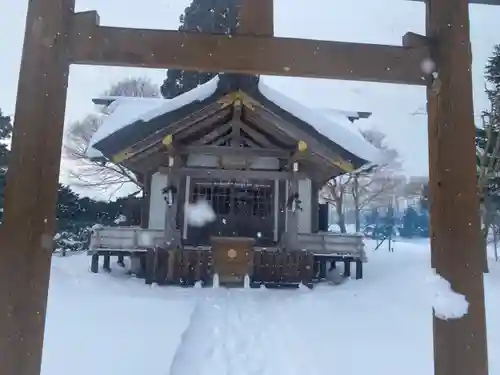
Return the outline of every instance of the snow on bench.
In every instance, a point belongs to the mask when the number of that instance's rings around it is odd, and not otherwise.
[[[117,252],[146,252],[150,249],[163,245],[164,239],[164,231],[157,229],[144,229],[137,227],[95,227],[92,232],[89,250],[89,255],[90,255],[101,250]]]
[[[328,256],[349,257],[356,259],[366,260],[363,238],[362,234],[346,234],[324,233],[317,233],[305,234],[303,233],[298,235],[299,247],[312,253],[316,256]]]

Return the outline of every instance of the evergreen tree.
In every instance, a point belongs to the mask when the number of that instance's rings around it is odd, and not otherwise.
[[[98,201],[77,195],[69,186],[59,184],[58,191],[58,200],[56,209],[57,227],[57,233],[55,237],[55,248],[65,251],[70,250],[82,250],[87,248],[91,227],[96,224],[100,224],[108,226],[118,225],[139,225],[141,208],[142,198],[131,197],[121,198],[113,202]],[[0,224],[3,215],[4,199],[5,176],[7,171],[10,152],[6,142],[10,140],[13,128],[10,117],[4,116],[0,109]],[[127,220],[118,223],[115,218],[122,216]]]
[[[486,92],[491,104],[490,110],[484,113],[495,126],[497,135],[500,128],[500,44],[495,46],[491,57],[489,58],[485,68],[485,77],[487,84]]]
[[[500,154],[496,148],[497,141],[499,134],[499,130],[496,126],[489,129],[480,128],[476,128],[476,143],[477,155],[476,160],[478,172],[480,174],[483,167],[482,165],[482,158],[486,156],[486,164],[494,166],[500,165]],[[487,179],[484,183],[486,184],[485,188],[481,190],[480,200],[483,202],[486,198],[490,199],[493,204],[497,205],[500,201],[500,175],[497,173],[488,173]]]
[[[490,109],[483,112],[483,122],[482,127],[476,128],[477,167],[479,176],[486,173],[487,177],[480,180],[480,187],[481,194],[480,198],[482,202],[488,201],[487,204],[495,206],[497,210],[500,206],[500,175],[496,173],[500,164],[500,154],[497,141],[500,134],[500,44],[494,47],[493,55],[489,59],[485,69],[485,77],[487,84],[486,92],[490,101]],[[485,166],[489,166],[489,170],[485,170]]]
[[[418,235],[419,216],[416,210],[412,207],[408,207],[405,212],[402,219],[402,226],[400,229],[400,233],[401,237],[410,238],[414,237]]]
[[[500,44],[494,47],[493,54],[488,60],[485,71],[485,77],[490,86],[488,90],[494,94],[500,94]]]
[[[238,1],[232,0],[193,0],[190,6],[185,9],[185,13],[180,18],[181,24],[178,31],[198,32],[229,35],[233,34],[237,27]],[[166,98],[173,98],[196,87],[201,84],[205,83],[220,72],[208,72],[186,71],[175,69],[168,69],[167,76],[161,88],[162,95]]]
[[[420,206],[421,210],[428,211],[430,207],[429,206],[429,187],[427,182],[423,187],[421,192],[420,201]]]
[[[426,210],[422,210],[419,215],[417,223],[418,229],[418,234],[419,236],[428,238],[430,235],[430,219],[429,212]]]
[[[55,250],[61,250],[64,255],[69,250],[71,251],[82,250],[88,242],[90,232],[88,228],[85,224],[80,222],[81,216],[81,212],[79,203],[80,197],[67,186],[59,184],[58,191],[58,200],[56,210],[57,232],[54,239],[55,241]]]
[[[9,140],[11,136],[13,127],[11,121],[10,117],[3,115],[0,108],[0,222],[2,221],[4,202],[4,195],[5,179],[8,163],[10,151],[7,146],[5,142]]]
[[[74,251],[83,250],[88,247],[92,227],[97,224],[105,226],[125,226],[140,225],[142,202],[142,198],[132,197],[119,198],[115,201],[110,202],[106,201],[98,201],[85,197],[81,197],[70,189],[70,187],[60,184],[58,191],[58,199],[56,215],[57,219],[57,233],[55,237],[55,250],[59,250],[64,254],[68,251]]]

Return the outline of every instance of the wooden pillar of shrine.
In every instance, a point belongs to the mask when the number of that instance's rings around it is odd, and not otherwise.
[[[147,173],[140,176],[140,181],[143,186],[143,196],[141,210],[141,222],[140,224],[141,228],[145,229],[149,228],[150,205],[151,197],[151,187],[152,173]]]
[[[288,183],[287,206],[287,215],[285,235],[285,248],[288,250],[297,250],[298,244],[298,205],[297,201],[299,198],[299,186],[298,167],[299,163],[295,162],[292,167],[293,169],[290,173],[290,179],[286,182]]]
[[[178,222],[179,193],[180,177],[180,158],[169,156],[169,165],[167,171],[167,185],[164,196],[166,201],[165,232],[164,242],[167,250],[178,248],[180,245],[181,238]]]
[[[7,176],[3,222],[0,231],[0,362],[2,375],[40,375],[49,278],[55,227],[55,210],[56,206],[69,67],[67,39],[74,10],[74,0],[33,0],[28,2],[28,9],[18,88],[10,161]]]
[[[427,0],[427,34],[432,45],[431,56],[436,66],[436,72],[428,90],[430,200],[432,265],[438,274],[450,282],[452,290],[465,296],[469,305],[467,314],[461,318],[444,320],[434,316],[435,375],[488,375],[488,369],[483,278],[484,259],[480,239],[480,222],[476,180],[475,127],[474,123],[471,70],[471,48],[469,34],[469,12],[467,0]]]

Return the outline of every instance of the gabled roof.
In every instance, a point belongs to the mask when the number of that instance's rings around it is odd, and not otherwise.
[[[94,100],[96,104],[109,104],[111,112],[91,140],[87,155],[91,157],[102,155],[109,157],[129,146],[140,141],[156,132],[217,102],[226,95],[239,91],[243,92],[270,112],[308,134],[328,148],[339,150],[345,160],[354,160],[354,165],[359,166],[370,163],[377,164],[381,162],[381,152],[360,136],[344,125],[333,120],[319,110],[314,110],[309,108],[266,85],[260,77],[230,74],[220,74],[208,82],[192,90],[173,99],[115,98],[110,97]],[[370,113],[337,111],[337,115],[352,121],[359,118],[367,118]]]
[[[103,97],[93,100],[95,104],[107,106],[107,110],[108,114],[106,119],[100,127],[94,134],[89,145],[87,152],[87,156],[94,158],[103,156],[98,147],[93,147],[103,140],[117,133],[123,132],[124,129],[137,122],[147,122],[168,113],[173,112],[194,102],[202,101],[211,95],[216,91],[219,80],[218,76],[209,82],[173,99],[148,98],[136,97]]]

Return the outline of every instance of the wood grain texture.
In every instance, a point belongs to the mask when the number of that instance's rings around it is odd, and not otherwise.
[[[435,375],[488,375],[488,369],[483,278],[484,260],[480,237],[480,224],[476,177],[475,132],[473,109],[468,5],[467,0],[431,0],[427,5],[427,34],[434,42],[432,57],[436,64],[438,77],[428,88],[429,151],[432,265],[440,275],[449,281],[453,290],[465,296],[469,304],[468,313],[462,318],[454,320],[442,320],[434,317]]]
[[[191,32],[182,32],[162,30],[136,29],[83,25],[77,23],[72,34],[71,50],[72,62],[77,64],[140,67],[163,69],[168,68],[259,75],[273,75],[318,78],[325,78],[419,85],[426,85],[421,68],[421,63],[428,55],[426,48],[407,48],[396,46],[274,37],[245,35],[214,35]]]
[[[29,2],[15,115],[10,164],[8,169],[3,222],[0,235],[0,359],[2,375],[36,375],[40,374],[47,297],[55,224],[55,214],[69,68],[66,37],[74,6],[74,0],[34,0]]]

